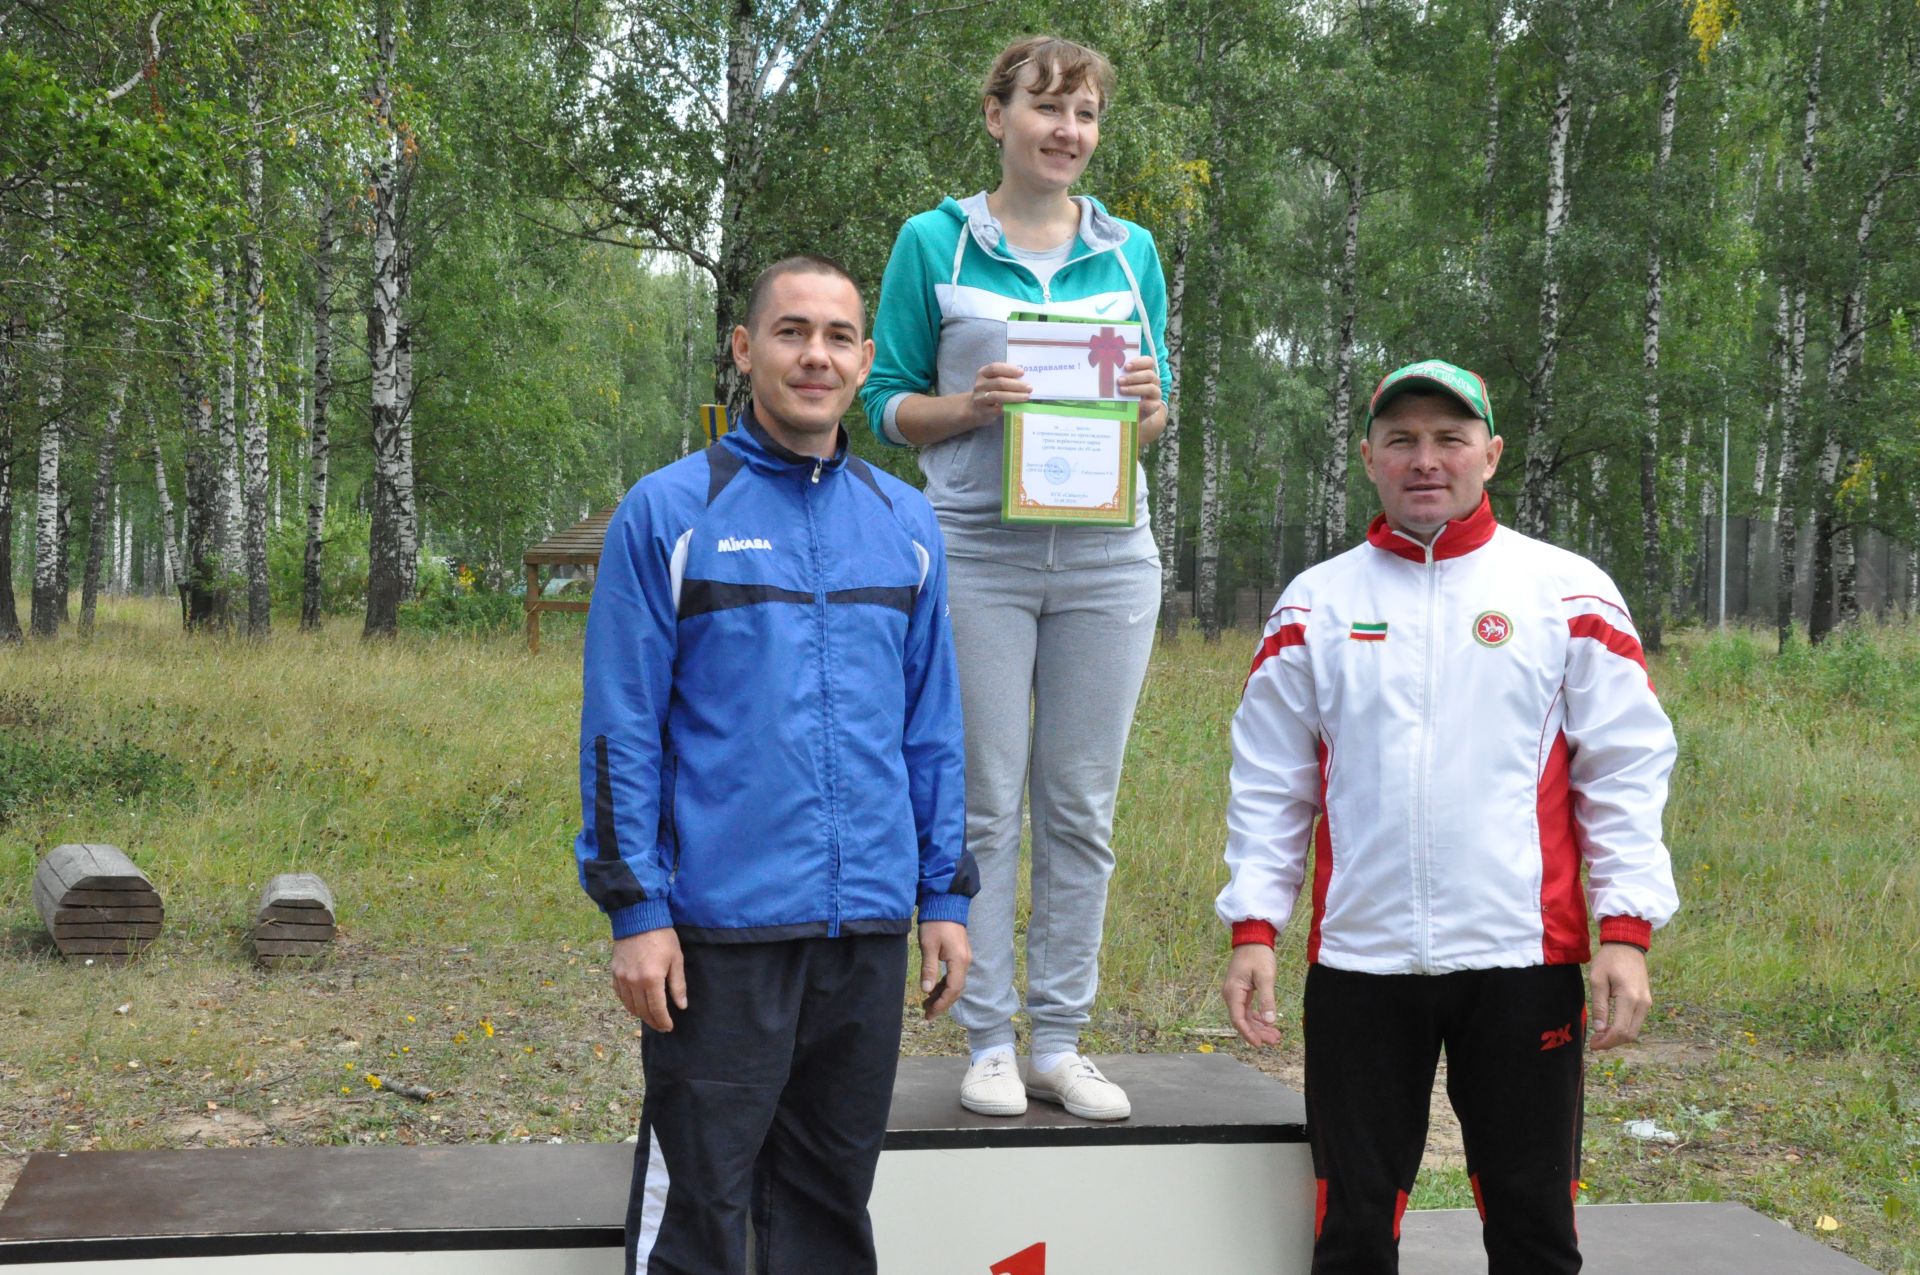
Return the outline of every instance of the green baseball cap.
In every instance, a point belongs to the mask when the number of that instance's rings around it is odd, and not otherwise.
[[[1428,388],[1440,391],[1459,401],[1473,414],[1487,423],[1490,435],[1497,432],[1485,382],[1479,375],[1443,360],[1429,359],[1405,365],[1387,374],[1378,384],[1369,402],[1365,427],[1370,427],[1379,412],[1401,393],[1414,388]]]

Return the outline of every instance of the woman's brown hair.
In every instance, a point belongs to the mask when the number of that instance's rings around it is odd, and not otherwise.
[[[1035,35],[1014,42],[997,56],[983,86],[983,99],[992,98],[1008,106],[1025,70],[1035,73],[1027,83],[1028,91],[1071,93],[1087,84],[1097,94],[1102,112],[1110,104],[1115,86],[1115,73],[1107,58],[1095,50],[1069,40],[1049,35]]]

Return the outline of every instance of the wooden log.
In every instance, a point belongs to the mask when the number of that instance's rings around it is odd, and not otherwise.
[[[164,909],[158,906],[122,908],[90,907],[58,908],[54,911],[53,924],[55,928],[65,925],[80,924],[103,924],[133,922],[160,922],[164,920]]]
[[[306,925],[277,922],[263,922],[255,928],[254,935],[255,941],[304,941],[322,943],[330,942],[336,933],[335,926],[329,923]]]
[[[316,873],[287,873],[275,876],[267,883],[256,911],[256,919],[265,919],[271,910],[277,908],[298,908],[323,910],[331,921],[335,908],[335,902],[329,887]]]
[[[159,923],[121,923],[117,924],[71,924],[54,926],[52,932],[57,944],[64,949],[68,941],[78,939],[150,939],[159,937],[162,927]]]
[[[68,891],[62,894],[36,874],[32,887],[33,901],[43,920],[50,925],[57,923],[63,913],[71,911],[98,911],[111,913],[118,917],[128,913],[151,911],[156,915],[137,919],[163,919],[163,906],[157,894],[140,891]]]
[[[57,847],[43,859],[36,874],[58,884],[58,892],[62,894],[69,890],[155,890],[151,880],[117,847],[104,844],[70,844]]]
[[[62,907],[158,908],[164,906],[159,894],[149,891],[115,891],[73,890],[60,895],[49,891],[50,907]],[[35,885],[36,893],[46,887],[36,878]]]
[[[165,914],[161,899],[151,880],[116,847],[103,844],[80,843],[59,846],[43,859],[36,869],[32,892],[35,906],[62,954],[70,958],[130,957],[161,932]]]
[[[333,916],[322,907],[297,905],[284,907],[276,906],[261,910],[256,919],[256,923],[283,922],[300,925],[333,923]]]

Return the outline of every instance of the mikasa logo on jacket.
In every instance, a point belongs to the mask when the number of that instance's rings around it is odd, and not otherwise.
[[[766,538],[746,538],[724,537],[717,542],[718,552],[733,552],[749,550],[770,550],[774,547]]]

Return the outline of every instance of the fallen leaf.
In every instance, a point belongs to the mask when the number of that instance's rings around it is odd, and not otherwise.
[[[1824,1232],[1832,1232],[1840,1229],[1840,1223],[1830,1215],[1822,1214],[1816,1223],[1817,1229]]]

